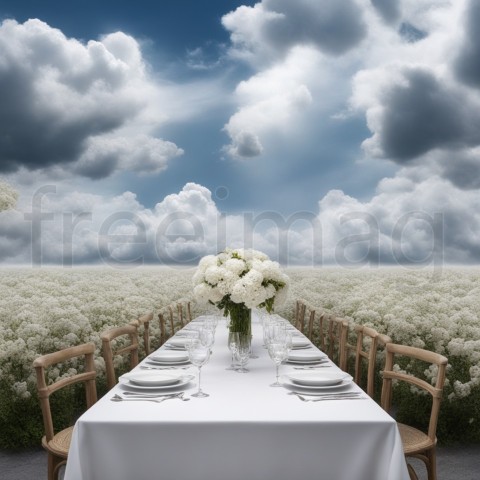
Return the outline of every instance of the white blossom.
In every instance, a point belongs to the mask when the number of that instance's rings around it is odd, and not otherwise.
[[[18,196],[18,192],[13,189],[9,184],[0,180],[0,212],[14,208],[16,204]]]
[[[192,280],[194,285],[194,295],[199,301],[212,303],[222,308],[226,308],[229,301],[238,304],[243,304],[249,308],[268,306],[267,302],[274,302],[275,306],[280,305],[285,299],[288,286],[288,277],[281,271],[278,263],[270,261],[267,255],[252,249],[227,249],[214,257],[210,256],[202,258]]]

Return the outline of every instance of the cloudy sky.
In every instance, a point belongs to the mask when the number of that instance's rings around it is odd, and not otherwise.
[[[351,266],[386,264],[479,263],[480,254],[480,2],[473,0],[164,0],[160,2],[0,0],[0,178],[20,193],[16,207],[0,213],[0,262],[4,264],[82,264],[195,263],[203,255],[219,251],[226,246],[258,248],[286,265],[339,264]]]

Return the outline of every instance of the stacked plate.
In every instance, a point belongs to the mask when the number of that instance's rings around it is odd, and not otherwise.
[[[295,364],[300,365],[311,365],[319,363],[327,358],[325,354],[317,350],[306,350],[308,351],[301,350],[297,351],[293,349],[289,354],[287,361],[287,363]]]
[[[295,350],[302,349],[306,349],[311,347],[311,342],[305,337],[293,337],[292,339],[293,349]]]
[[[282,384],[287,388],[291,390],[307,393],[307,391],[316,392],[327,390],[343,389],[352,383],[352,378],[349,374],[340,371],[336,372],[327,371],[329,372],[311,372],[301,372],[288,374],[281,377]]]
[[[187,339],[187,337],[172,337],[165,343],[165,347],[170,349],[177,350],[185,350],[185,343]]]
[[[170,390],[177,391],[181,390],[190,382],[194,379],[194,376],[183,373],[171,371],[167,372],[141,371],[136,371],[125,374],[119,378],[119,382],[124,388],[128,389],[145,391],[146,390],[153,390],[157,391]]]
[[[189,357],[186,351],[161,350],[149,356],[146,363],[153,364],[160,366],[172,366],[183,365],[189,363]]]

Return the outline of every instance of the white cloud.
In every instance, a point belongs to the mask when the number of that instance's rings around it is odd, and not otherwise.
[[[465,49],[466,44],[471,46],[471,37],[475,37],[477,28],[470,19],[479,14],[470,0],[434,2],[428,0],[403,2],[399,22],[407,22],[425,32],[426,37],[411,44],[398,35],[396,40],[382,41],[367,54],[364,68],[359,70],[353,78],[353,92],[349,102],[354,110],[364,113],[372,136],[364,140],[362,145],[367,155],[393,161],[401,165],[407,164],[429,169],[432,175],[441,175],[454,183],[457,187],[471,189],[479,183],[473,179],[467,180],[465,171],[475,174],[480,167],[479,147],[480,143],[480,91],[462,83],[465,64],[464,59],[471,49]],[[469,60],[468,72],[473,76],[480,63]]]
[[[295,130],[295,121],[300,118],[313,101],[312,94],[308,85],[312,80],[318,61],[318,57],[315,51],[310,48],[304,47],[293,49],[284,61],[256,74],[247,80],[239,83],[235,92],[236,100],[240,106],[238,110],[229,120],[224,129],[231,139],[231,143],[225,150],[234,158],[245,158],[259,156],[263,150],[262,138],[280,132],[287,133]]]
[[[324,0],[320,3],[316,0],[297,0],[293,3],[289,0],[263,0],[252,7],[242,6],[224,16],[222,22],[225,28],[231,32],[232,50],[231,54],[236,57],[249,60],[256,64],[261,61],[278,59],[284,57],[291,48],[302,45],[310,46],[331,55],[341,55],[353,48],[364,38],[366,31],[362,11],[355,0],[344,0],[340,3],[336,0]]]
[[[197,263],[201,256],[218,252],[227,246],[256,248],[288,265],[341,264],[350,266],[373,265],[384,263],[441,264],[445,262],[478,262],[480,258],[478,239],[480,232],[480,199],[475,191],[461,190],[439,176],[424,175],[416,169],[406,168],[394,177],[381,181],[377,192],[369,201],[361,202],[337,190],[330,191],[319,203],[319,210],[308,215],[304,211],[285,217],[276,212],[247,212],[230,215],[222,214],[213,200],[210,191],[201,185],[189,183],[177,194],[168,195],[152,209],[144,208],[131,191],[117,196],[54,192],[38,194],[35,200],[25,198],[15,211],[0,213],[0,242],[3,262],[56,263],[64,264],[105,262],[117,265],[132,265],[136,263]]]
[[[51,168],[68,173],[75,172],[94,178],[101,177],[126,168],[141,172],[163,171],[168,161],[182,153],[181,149],[152,135],[152,131],[166,119],[156,101],[161,96],[161,88],[149,77],[138,42],[133,38],[121,32],[109,34],[97,41],[92,40],[85,44],[75,39],[68,38],[60,31],[35,18],[22,24],[6,19],[0,26],[0,49],[2,53],[0,64],[0,126],[2,133],[0,139],[1,171],[5,173],[18,171],[22,167],[31,170]],[[135,161],[130,162],[111,156],[117,152],[125,158],[128,152],[136,151]],[[144,143],[145,147],[138,151],[139,140]],[[155,112],[151,112],[151,103],[157,104]]]

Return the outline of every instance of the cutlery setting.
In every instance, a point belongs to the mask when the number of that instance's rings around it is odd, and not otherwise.
[[[294,367],[292,367],[296,370],[313,370],[321,368],[331,368],[331,365],[329,364],[321,364],[313,366]]]
[[[116,394],[109,400],[116,402],[131,401],[149,401],[157,403],[161,403],[164,401],[172,399],[178,399],[182,401],[189,401],[191,398],[184,398],[184,392],[180,392],[173,394],[164,395],[154,394],[146,394],[131,392],[123,392],[123,396]]]
[[[153,366],[141,365],[139,368],[143,370],[174,370],[187,369],[191,367],[191,365],[189,366],[184,366],[180,367],[176,366]]]
[[[369,397],[364,396],[363,392],[357,392],[335,393],[329,393],[314,395],[316,394],[304,394],[302,395],[296,392],[290,392],[289,395],[293,395],[297,397],[304,402],[315,402],[331,400],[363,400]],[[310,396],[312,398],[306,398]]]

